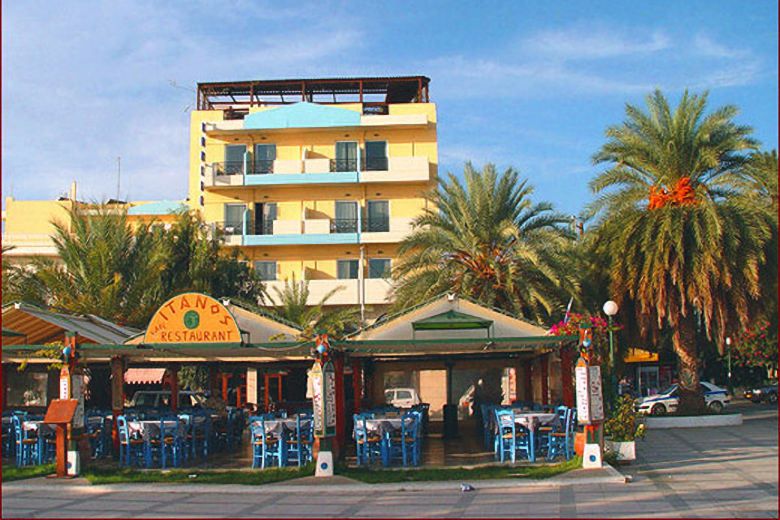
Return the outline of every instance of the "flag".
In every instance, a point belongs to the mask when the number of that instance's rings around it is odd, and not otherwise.
[[[563,322],[565,323],[564,324],[568,322],[570,310],[573,302],[573,297],[572,297],[569,302],[567,306],[566,313]]]

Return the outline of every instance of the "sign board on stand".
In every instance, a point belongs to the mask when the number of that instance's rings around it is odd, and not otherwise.
[[[600,366],[590,366],[582,356],[577,362],[575,370],[575,377],[578,423],[585,425],[586,442],[583,451],[583,468],[602,468],[602,458],[601,447],[598,441],[594,442],[598,436],[598,426],[604,419],[604,410],[601,383]]]

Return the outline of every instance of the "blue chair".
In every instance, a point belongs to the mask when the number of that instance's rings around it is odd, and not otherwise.
[[[256,469],[259,465],[263,470],[266,466],[276,465],[280,467],[284,465],[283,446],[283,438],[266,432],[265,423],[266,419],[263,415],[250,418],[252,435],[253,455],[253,460],[252,467]]]
[[[369,412],[353,415],[353,434],[356,443],[357,465],[369,464],[381,458],[383,453],[383,445],[384,441],[380,435],[375,431],[369,431],[366,426],[366,419],[373,418],[374,414]]]
[[[174,415],[160,417],[159,436],[150,438],[145,444],[145,453],[146,467],[150,469],[155,461],[159,461],[160,467],[165,468],[171,466],[177,467],[181,465],[182,452],[183,448],[182,436],[180,430],[182,429],[178,417]]]
[[[130,467],[135,459],[136,465],[140,466],[142,460],[145,460],[145,456],[144,439],[130,434],[127,424],[127,418],[123,415],[117,416],[117,426],[119,438],[119,461],[120,467],[123,465]]]
[[[285,448],[286,450],[285,459],[287,463],[296,462],[299,467],[312,459],[313,431],[313,416],[309,414],[299,414],[296,418],[296,431],[288,434],[285,440]]]
[[[401,461],[403,467],[407,467],[408,462],[417,467],[420,463],[421,443],[421,419],[419,414],[412,412],[407,412],[402,415],[401,428],[394,432],[390,433],[386,441],[387,459],[391,463],[397,460]]]
[[[496,428],[494,438],[494,452],[499,461],[504,462],[508,456],[514,464],[516,458],[515,442],[516,434],[516,425],[514,419],[514,414],[511,410],[501,409],[495,409],[494,411]]]
[[[30,431],[23,429],[23,423],[22,416],[14,414],[12,419],[15,441],[16,466],[20,467],[35,464],[39,459],[39,444],[37,436],[33,436]]]
[[[567,441],[571,410],[565,407],[560,407],[556,410],[559,420],[559,424],[551,427],[544,440],[547,460],[552,460],[563,454],[568,459]]]
[[[105,432],[105,416],[98,413],[90,413],[85,419],[85,434],[90,444],[91,458],[102,458],[106,456],[107,452],[107,446],[105,442],[106,437]]]

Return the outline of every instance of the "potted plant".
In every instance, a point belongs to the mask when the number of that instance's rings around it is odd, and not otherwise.
[[[605,433],[605,450],[615,453],[618,461],[630,461],[636,459],[635,440],[644,437],[644,426],[639,415],[635,410],[633,399],[629,396],[623,395],[617,401],[605,423],[604,429]]]

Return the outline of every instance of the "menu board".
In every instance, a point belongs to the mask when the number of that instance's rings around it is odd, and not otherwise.
[[[312,396],[313,404],[314,435],[318,437],[324,437],[324,420],[323,411],[324,406],[323,397],[323,385],[322,368],[316,360],[311,371]]]
[[[591,421],[602,421],[604,418],[604,411],[600,367],[597,365],[588,367],[589,371],[589,382],[590,404],[590,409]]]
[[[336,423],[336,399],[335,376],[334,368],[332,363],[327,362],[323,368],[324,383],[325,419],[325,436],[335,435]]]
[[[577,412],[578,424],[591,424],[590,411],[590,396],[588,380],[589,373],[587,365],[582,365],[581,367],[579,363],[575,370],[575,382],[576,392]]]
[[[257,391],[258,381],[258,372],[256,368],[247,368],[246,387],[246,399],[247,403],[258,405],[257,401],[258,389]]]

